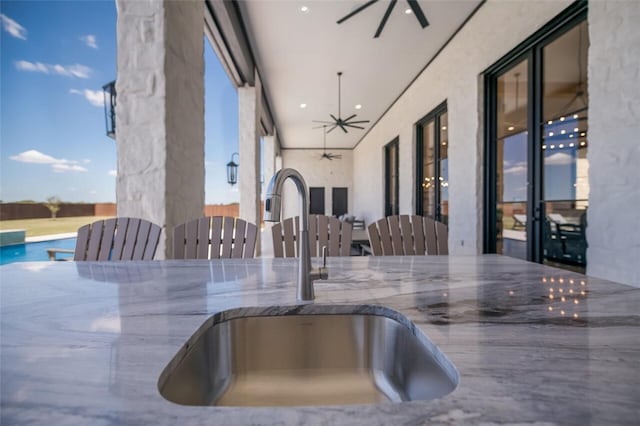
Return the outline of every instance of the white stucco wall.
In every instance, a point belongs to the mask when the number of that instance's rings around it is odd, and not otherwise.
[[[589,244],[587,255],[587,274],[629,284],[640,287],[640,77],[640,2],[633,0],[611,2],[603,1],[592,1],[589,5],[589,34],[590,38],[588,80],[589,84],[589,148],[588,152],[590,195],[588,215],[587,240]]]
[[[330,153],[342,155],[342,158],[333,160],[321,159],[322,150],[305,150],[281,149],[282,168],[293,168],[299,171],[305,180],[308,187],[325,187],[325,214],[332,215],[332,187],[348,187],[348,199],[349,213],[354,212],[353,161],[353,150],[326,150]],[[283,197],[283,207],[282,218],[297,216],[299,212],[298,198],[295,186],[292,182],[286,182]]]
[[[569,5],[571,1],[561,0],[528,2],[516,1],[488,0],[467,23],[456,36],[357,146],[353,156],[358,159],[354,164],[354,213],[365,218],[367,224],[384,216],[384,183],[383,146],[399,135],[400,170],[400,214],[415,213],[415,147],[414,124],[446,99],[448,108],[450,209],[449,226],[449,245],[451,254],[474,254],[482,252],[483,160],[483,107],[481,73]]]

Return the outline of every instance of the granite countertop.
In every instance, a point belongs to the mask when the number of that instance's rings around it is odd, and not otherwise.
[[[250,306],[296,305],[295,294],[296,259],[273,259],[200,261],[16,263],[0,267],[1,332],[0,361],[0,423],[5,424],[250,424],[501,424],[640,424],[640,289],[500,256],[461,256],[329,258],[330,280],[316,283],[316,302],[321,304],[382,305],[398,311],[415,323],[457,367],[461,381],[454,391],[438,400],[353,406],[266,408],[190,407],[170,403],[161,396],[156,385],[161,372],[188,338],[212,315],[227,309]]]

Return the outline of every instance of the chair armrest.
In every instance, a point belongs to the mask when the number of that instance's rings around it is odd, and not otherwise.
[[[50,261],[63,260],[69,260],[69,258],[61,259],[57,259],[56,255],[59,253],[74,254],[76,250],[69,249],[55,248],[51,248],[53,249],[48,249],[46,250]]]

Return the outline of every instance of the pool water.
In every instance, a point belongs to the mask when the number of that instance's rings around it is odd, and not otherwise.
[[[53,240],[38,242],[34,242],[0,247],[0,265],[17,262],[48,261],[49,259],[46,250],[50,248],[54,248],[75,249],[76,238],[66,238],[64,239]],[[58,259],[74,256],[71,254],[62,253],[57,256]]]

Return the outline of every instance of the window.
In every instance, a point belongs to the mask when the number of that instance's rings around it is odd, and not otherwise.
[[[448,225],[449,212],[448,203],[449,198],[448,191],[448,119],[447,106],[445,101],[416,124],[416,130],[417,141],[416,148],[416,157],[418,162],[416,172],[416,182],[417,192],[416,213],[420,215],[429,216]]]
[[[399,178],[398,174],[399,166],[399,160],[398,156],[399,146],[399,139],[396,138],[392,141],[384,147],[385,156],[385,215],[387,216],[399,214]]]
[[[310,199],[310,209],[309,213],[312,214],[325,215],[325,187],[309,187]]]

